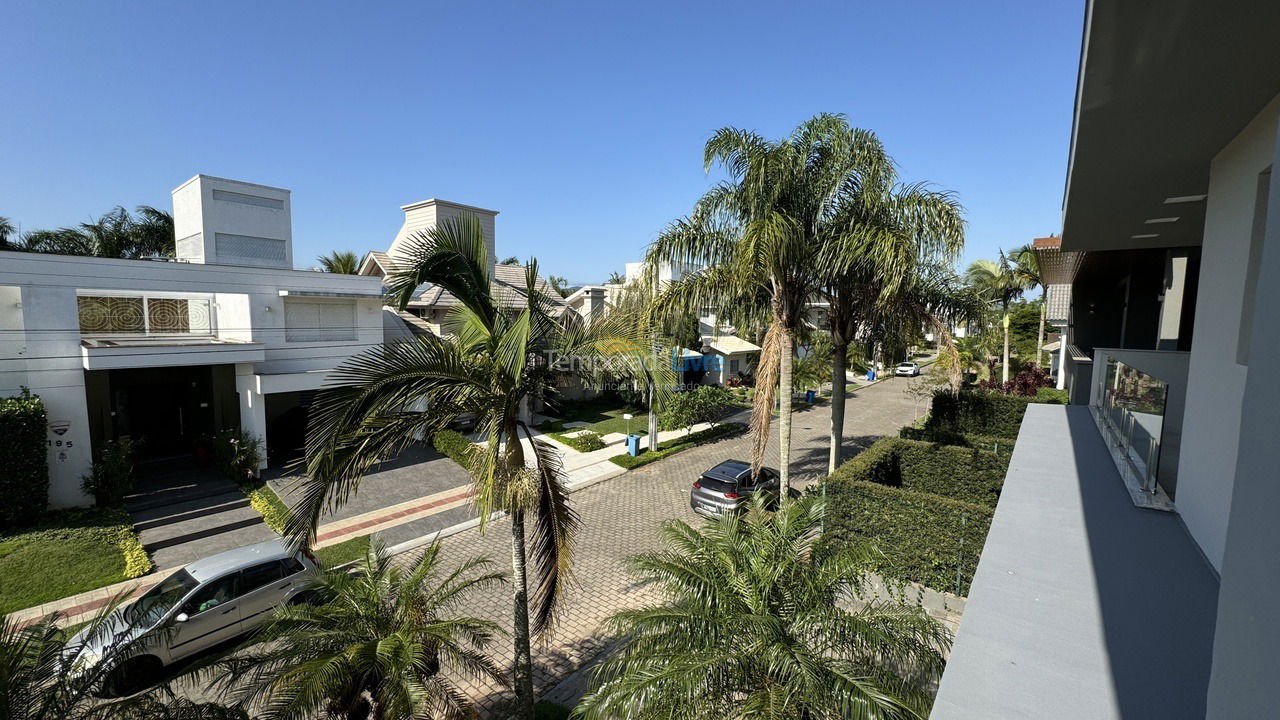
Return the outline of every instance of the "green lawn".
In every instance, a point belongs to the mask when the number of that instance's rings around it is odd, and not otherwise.
[[[350,539],[315,551],[317,558],[324,568],[332,568],[363,557],[369,546],[369,535]]]
[[[544,424],[540,429],[556,433],[590,430],[603,435],[628,432],[628,423],[631,434],[647,435],[647,410],[631,407],[617,400],[599,399],[581,403],[567,403],[560,412],[561,422]],[[587,422],[587,426],[565,428],[564,424],[571,422]],[[622,416],[628,413],[634,416],[629,422]]]
[[[90,509],[49,512],[35,528],[0,534],[0,615],[119,582],[149,571],[151,567],[122,510]],[[132,563],[127,565],[126,552],[132,557]]]

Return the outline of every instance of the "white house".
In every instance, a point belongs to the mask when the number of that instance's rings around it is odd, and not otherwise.
[[[127,260],[0,251],[0,394],[11,395],[26,387],[41,397],[49,413],[50,503],[56,507],[84,504],[80,480],[89,470],[94,446],[106,439],[133,438],[144,458],[189,457],[198,438],[235,426],[264,438],[268,448],[301,442],[303,407],[331,370],[349,356],[384,340],[381,283],[374,277],[294,270],[289,190],[197,174],[172,192],[178,256],[170,261]]]
[[[1280,713],[1280,625],[1274,608],[1280,588],[1280,387],[1272,367],[1280,353],[1280,185],[1273,177],[1280,155],[1280,3],[1091,0],[1087,3],[1063,209],[1063,232],[1058,248],[1040,247],[1041,258],[1058,254],[1051,270],[1049,319],[1063,322],[1063,374],[1072,405],[1029,405],[931,716],[936,720],[1008,718],[1265,718]]]

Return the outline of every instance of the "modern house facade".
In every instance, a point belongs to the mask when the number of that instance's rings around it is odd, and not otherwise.
[[[306,404],[331,370],[349,356],[384,340],[381,285],[377,278],[293,270],[290,192],[285,189],[198,175],[172,191],[177,255],[168,261],[126,260],[0,251],[0,394],[15,394],[25,387],[41,397],[49,413],[50,504],[69,507],[89,502],[80,490],[81,478],[89,472],[94,448],[106,440],[131,439],[144,459],[191,457],[199,440],[226,428],[239,428],[263,438],[269,451],[294,449],[301,443]]]
[[[1280,5],[1273,3],[1169,3],[1092,0],[1087,6],[1060,243],[1037,243],[1050,294],[1049,320],[1063,326],[1059,377],[1071,393],[1071,406],[1029,406],[933,713],[933,718],[1073,717],[1256,718],[1280,715],[1280,626],[1273,608],[1280,585],[1280,529],[1274,519],[1280,496],[1280,391],[1270,366],[1280,354],[1280,186],[1271,179],[1280,154]]]

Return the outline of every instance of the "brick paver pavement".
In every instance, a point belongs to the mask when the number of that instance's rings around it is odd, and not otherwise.
[[[688,493],[693,480],[703,470],[724,459],[749,457],[747,436],[739,436],[694,448],[574,493],[570,500],[584,523],[576,541],[573,584],[568,589],[554,636],[534,646],[535,688],[541,697],[607,646],[611,640],[599,632],[602,621],[620,609],[635,606],[653,597],[647,589],[637,586],[624,570],[623,560],[634,553],[659,547],[657,530],[668,519],[699,520],[688,508]],[[915,419],[915,403],[903,392],[906,380],[891,379],[856,391],[846,406],[845,458]],[[826,474],[829,406],[815,406],[793,413],[793,483],[801,484]],[[509,569],[509,524],[503,519],[490,523],[484,534],[471,529],[441,540],[444,550],[455,562],[468,556],[485,555]],[[465,683],[460,684],[488,718],[506,718],[512,694],[502,688]],[[507,590],[476,598],[465,611],[510,627],[511,601]],[[502,665],[510,664],[512,641],[503,636],[487,652]],[[778,457],[776,427],[768,449],[768,464],[776,467]]]

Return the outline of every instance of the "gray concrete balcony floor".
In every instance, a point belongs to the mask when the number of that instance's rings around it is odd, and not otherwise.
[[[931,716],[936,720],[1028,718],[1204,718],[1219,583],[1176,514],[1135,508],[1086,406],[1032,405],[1028,408],[963,617]]]

